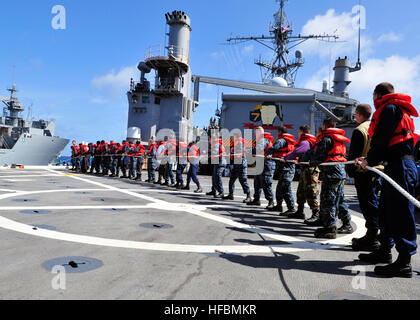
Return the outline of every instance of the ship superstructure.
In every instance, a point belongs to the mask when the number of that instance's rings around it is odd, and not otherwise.
[[[198,105],[191,97],[191,74],[189,49],[191,29],[191,21],[189,16],[180,10],[165,15],[169,31],[166,46],[155,46],[146,50],[145,60],[139,63],[138,68],[141,73],[140,82],[132,81],[130,90],[127,95],[129,103],[128,126],[128,140],[141,140],[147,142],[150,137],[155,137],[160,130],[171,130],[180,140],[190,140],[193,135],[192,131],[194,114]],[[155,74],[155,82],[153,88],[144,75],[153,71]]]

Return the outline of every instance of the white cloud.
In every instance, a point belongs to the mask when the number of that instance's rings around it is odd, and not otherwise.
[[[377,39],[378,43],[391,42],[398,42],[402,41],[403,37],[401,34],[395,34],[394,32],[390,32],[390,33],[383,34]]]
[[[358,28],[354,28],[354,17],[351,12],[337,13],[334,9],[330,9],[323,15],[317,15],[306,23],[302,29],[301,34],[304,35],[336,35],[340,38],[335,42],[330,42],[313,40],[309,40],[303,43],[299,48],[303,50],[305,54],[313,55],[317,55],[324,59],[331,55],[335,57],[347,55],[348,56],[357,53],[358,36]],[[362,55],[367,55],[371,50],[372,40],[366,36],[362,35],[361,39],[362,49]]]
[[[411,95],[415,106],[416,102],[420,103],[420,93],[418,89],[420,86],[420,55],[413,58],[404,57],[399,55],[394,55],[383,59],[372,58],[367,60],[362,67],[362,70],[351,74],[350,78],[352,82],[349,87],[350,96],[362,102],[372,103],[372,92],[377,84],[385,81],[393,84],[396,91]],[[320,90],[323,80],[328,79],[329,69],[325,67],[320,70],[311,78],[306,82],[305,87],[311,89]]]
[[[92,87],[98,91],[100,97],[94,98],[94,102],[99,103],[105,100],[111,100],[119,98],[129,89],[130,81],[131,78],[135,79],[138,74],[138,69],[134,66],[122,67],[119,72],[115,72],[115,70],[111,70],[108,74],[101,76],[97,76],[91,81]]]

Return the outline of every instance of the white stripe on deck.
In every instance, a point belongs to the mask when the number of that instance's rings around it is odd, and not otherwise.
[[[315,242],[308,242],[297,238],[279,234],[268,230],[257,228],[222,217],[203,212],[208,208],[202,205],[194,205],[182,203],[172,203],[161,200],[123,189],[107,185],[75,176],[65,175],[74,179],[99,186],[106,189],[126,194],[138,198],[153,202],[143,207],[165,210],[185,212],[247,231],[253,232],[262,236],[284,242],[289,242],[290,244],[274,246],[208,246],[153,243],[138,242],[101,238],[70,234],[46,230],[35,230],[30,226],[19,223],[0,216],[0,226],[6,229],[28,234],[52,239],[104,246],[148,250],[188,252],[213,253],[217,250],[228,253],[268,253],[277,252],[281,253],[306,251],[331,248],[337,246],[341,247],[350,243],[351,238],[360,236],[364,234],[366,230],[362,219],[355,217],[354,220],[358,226],[357,233],[331,241]],[[15,197],[23,194],[22,192],[9,195],[0,196],[0,199]],[[56,190],[52,192],[73,192],[76,190]],[[47,191],[43,191],[33,193],[47,193]],[[114,205],[109,208],[116,208]],[[54,172],[53,170],[47,169],[49,171]],[[29,191],[24,194],[30,194]]]

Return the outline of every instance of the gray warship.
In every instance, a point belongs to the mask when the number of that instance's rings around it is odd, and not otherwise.
[[[14,165],[33,166],[44,166],[56,163],[62,151],[68,144],[69,140],[54,136],[55,126],[55,121],[37,120],[38,121],[25,120],[19,115],[25,110],[16,95],[17,90],[15,83],[9,90],[10,97],[0,97],[0,101],[6,106],[3,109],[3,116],[0,117],[0,166],[10,166]]]
[[[141,73],[140,82],[131,81],[131,87],[128,93],[129,108],[128,121],[128,140],[142,139],[146,141],[161,129],[172,129],[180,139],[189,140],[198,132],[193,127],[194,114],[199,105],[200,82],[225,87],[238,88],[257,93],[234,94],[222,93],[222,109],[217,108],[216,113],[218,127],[231,131],[235,129],[245,130],[261,126],[276,135],[278,126],[287,126],[292,134],[297,135],[299,125],[310,125],[313,135],[326,117],[330,117],[337,121],[340,127],[350,136],[355,126],[354,113],[358,101],[349,97],[350,74],[361,70],[360,51],[360,25],[359,37],[358,59],[353,67],[348,57],[338,58],[335,63],[333,85],[330,89],[326,81],[320,85],[320,91],[299,88],[295,87],[296,74],[305,63],[302,50],[296,50],[294,59],[289,58],[290,51],[303,42],[309,40],[336,41],[339,37],[335,35],[293,35],[293,24],[288,21],[285,8],[286,0],[277,0],[280,4],[280,8],[274,15],[274,23],[270,25],[270,36],[229,38],[227,42],[232,44],[255,41],[271,48],[275,52],[272,61],[265,62],[260,59],[254,62],[262,69],[263,78],[261,83],[256,83],[191,74],[189,48],[191,28],[191,19],[185,12],[177,11],[166,14],[166,21],[169,26],[167,45],[159,48],[151,48],[146,50],[145,60],[139,63],[138,68]],[[145,75],[155,70],[155,84],[153,89]],[[191,91],[192,82],[195,87]]]

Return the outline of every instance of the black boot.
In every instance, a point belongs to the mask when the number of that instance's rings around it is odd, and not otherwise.
[[[391,264],[392,262],[392,254],[390,249],[384,249],[380,248],[380,249],[369,254],[360,254],[359,256],[359,260],[370,264]]]
[[[274,201],[271,200],[266,208],[267,210],[271,210],[277,206],[275,204]]]
[[[304,222],[304,223],[309,226],[320,227],[318,226],[323,226],[322,222],[320,218],[320,211],[318,210],[314,210],[313,213],[312,217]]]
[[[205,194],[208,196],[215,196],[216,194],[216,192],[214,191],[212,191]]]
[[[352,242],[352,247],[354,251],[362,251],[373,252],[379,250],[380,246],[380,242],[378,240],[378,230],[377,230],[372,229],[367,231],[367,233],[364,237],[357,239],[353,239]]]
[[[253,201],[247,203],[248,206],[261,206],[261,204],[260,199],[255,198]]]
[[[273,212],[280,212],[282,213],[283,211],[282,206],[276,205],[274,206],[273,207],[268,209],[268,211]]]
[[[176,187],[176,189],[181,190],[185,187],[184,184],[179,183]]]
[[[222,192],[220,192],[214,195],[215,200],[216,199],[223,199],[224,197],[224,193]]]
[[[337,237],[337,228],[335,225],[334,227],[322,228],[316,230],[315,235],[316,238],[329,239],[336,239]]]
[[[185,190],[189,191],[190,189],[190,185],[188,184],[181,189],[181,190]]]
[[[198,193],[196,194],[201,193],[203,192],[203,191],[199,183],[197,186],[197,190],[194,191],[194,193]]]
[[[350,221],[343,221],[343,226],[339,229],[338,230],[338,234],[353,234],[354,232],[354,228],[352,226]]]
[[[252,199],[250,194],[247,194],[247,198],[242,202],[246,204],[253,201],[252,200]]]
[[[294,216],[292,215],[296,214],[296,210],[293,208],[294,209],[289,209],[285,212],[284,213],[283,215],[287,217]]]
[[[411,256],[407,254],[399,254],[398,259],[393,263],[389,265],[385,266],[379,266],[374,269],[375,274],[391,278],[395,277],[408,278],[412,278],[413,276],[412,268],[411,263]]]
[[[304,206],[299,206],[297,211],[294,213],[286,216],[289,218],[292,219],[298,219],[305,220],[306,218],[306,217],[304,213]]]
[[[233,202],[234,198],[234,195],[230,193],[228,193],[230,194],[224,197],[223,196],[223,200],[232,200]]]

